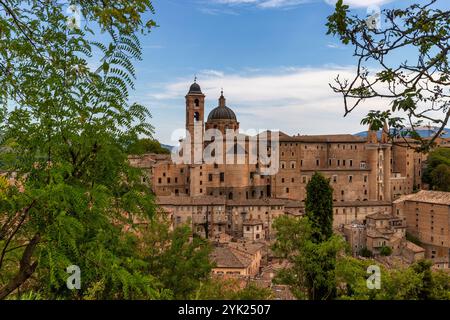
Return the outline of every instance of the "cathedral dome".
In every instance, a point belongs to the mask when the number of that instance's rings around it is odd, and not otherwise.
[[[237,119],[235,113],[230,108],[225,105],[225,99],[223,95],[223,90],[221,96],[219,99],[219,106],[215,108],[209,113],[208,117],[208,121],[215,120],[228,120],[237,121]]]
[[[218,106],[211,111],[208,116],[208,121],[215,120],[232,120],[237,121],[235,113],[229,108],[225,106]]]

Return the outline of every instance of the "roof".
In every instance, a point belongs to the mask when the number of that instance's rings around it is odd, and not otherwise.
[[[253,220],[248,220],[243,222],[243,225],[248,226],[252,226],[261,225],[264,223],[260,220],[256,219],[251,219]]]
[[[257,243],[235,243],[231,242],[224,246],[216,246],[210,256],[212,260],[218,268],[246,268],[253,262],[254,256],[256,252],[261,250],[264,245]]]
[[[434,191],[422,190],[416,193],[403,196],[393,202],[398,203],[405,201],[422,202],[441,205],[450,205],[450,192]]]
[[[226,106],[218,106],[211,111],[208,116],[208,122],[214,120],[228,120],[237,121],[236,115],[235,114],[233,110]]]
[[[200,89],[199,83],[198,85],[195,81],[190,87],[188,94],[202,94],[201,87]]]
[[[350,134],[336,134],[332,135],[296,135],[292,136],[284,135],[280,135],[280,141],[304,142],[305,143],[341,143],[339,142],[346,143],[364,143],[368,140],[364,137],[355,136]]]
[[[156,198],[157,204],[162,205],[225,205],[226,201],[225,197],[202,196],[198,197],[182,196],[160,196]]]
[[[377,230],[367,230],[366,235],[367,237],[374,238],[382,238],[388,240],[389,240],[389,237]]]
[[[376,213],[369,214],[365,217],[367,218],[377,220],[388,220],[392,218],[393,218],[392,215],[381,212],[374,212]]]
[[[263,198],[261,199],[253,199],[233,200],[229,200],[227,201],[227,205],[232,206],[272,206],[277,205],[281,206],[285,204],[286,200],[277,198]]]
[[[416,253],[420,252],[424,252],[425,250],[425,249],[415,244],[410,241],[406,241],[405,248],[412,251]]]
[[[247,268],[251,263],[251,258],[232,249],[228,247],[216,247],[213,251],[210,256],[211,260],[216,264],[216,267],[229,268]]]

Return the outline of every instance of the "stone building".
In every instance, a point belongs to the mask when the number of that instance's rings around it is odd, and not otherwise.
[[[423,190],[417,193],[403,196],[393,202],[393,208],[394,214],[400,217],[404,217],[406,221],[408,233],[419,240],[425,249],[425,256],[433,261],[437,267],[444,268],[448,268],[450,260],[450,193],[446,192],[430,191]]]
[[[355,256],[361,255],[363,249],[366,249],[376,256],[380,255],[383,247],[389,247],[392,251],[391,255],[398,256],[402,256],[407,263],[412,263],[425,257],[425,250],[421,247],[414,244],[406,239],[406,218],[383,212],[377,212],[372,214],[367,215],[364,221],[356,221],[343,227],[342,231],[352,250],[352,254]]]
[[[426,157],[414,152],[412,148],[389,143],[386,126],[381,135],[370,128],[366,137],[345,134],[323,135],[289,135],[279,131],[279,148],[275,150],[271,144],[267,144],[267,156],[271,163],[279,163],[278,171],[268,174],[266,170],[267,164],[259,157],[253,162],[251,158],[253,148],[252,141],[261,141],[264,135],[273,136],[274,132],[264,132],[254,136],[235,132],[230,146],[225,138],[229,130],[239,130],[240,124],[235,112],[228,104],[222,91],[217,106],[206,114],[205,105],[206,99],[199,84],[195,82],[190,87],[185,99],[186,131],[190,134],[180,142],[185,147],[176,156],[189,159],[188,163],[173,160],[170,155],[158,155],[150,154],[139,157],[129,157],[132,163],[145,169],[146,174],[143,178],[155,192],[159,205],[173,213],[174,224],[183,223],[189,220],[195,232],[213,238],[223,233],[236,237],[244,237],[244,224],[254,220],[262,220],[265,240],[272,236],[272,220],[281,214],[303,215],[307,184],[316,170],[329,178],[333,189],[335,228],[342,227],[356,220],[363,221],[367,215],[378,212],[391,213],[393,200],[421,187],[422,166]],[[205,161],[202,157],[203,153],[211,155],[213,159],[226,160],[228,155],[232,155],[234,161]],[[215,130],[221,133],[224,141],[210,136],[206,130]],[[217,150],[210,147],[221,141],[223,145]],[[441,146],[447,143],[447,139],[440,139]]]
[[[264,245],[257,243],[247,243],[243,242],[235,243],[229,242],[231,243],[216,245],[211,255],[211,259],[215,265],[212,270],[213,274],[218,275],[236,277],[254,277],[260,273],[261,262]]]

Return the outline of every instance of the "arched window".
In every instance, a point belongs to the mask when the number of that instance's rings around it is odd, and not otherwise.
[[[194,119],[195,121],[199,121],[200,116],[199,112],[195,112],[194,115]]]
[[[195,99],[195,101],[194,102],[196,107],[200,106],[199,105],[199,99]]]

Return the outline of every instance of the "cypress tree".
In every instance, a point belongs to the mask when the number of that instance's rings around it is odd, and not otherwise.
[[[317,243],[328,240],[332,236],[333,232],[332,228],[333,226],[333,190],[330,185],[330,181],[321,174],[316,172],[310,181],[307,186],[307,196],[305,205],[306,215],[310,222],[313,228],[313,241]]]

